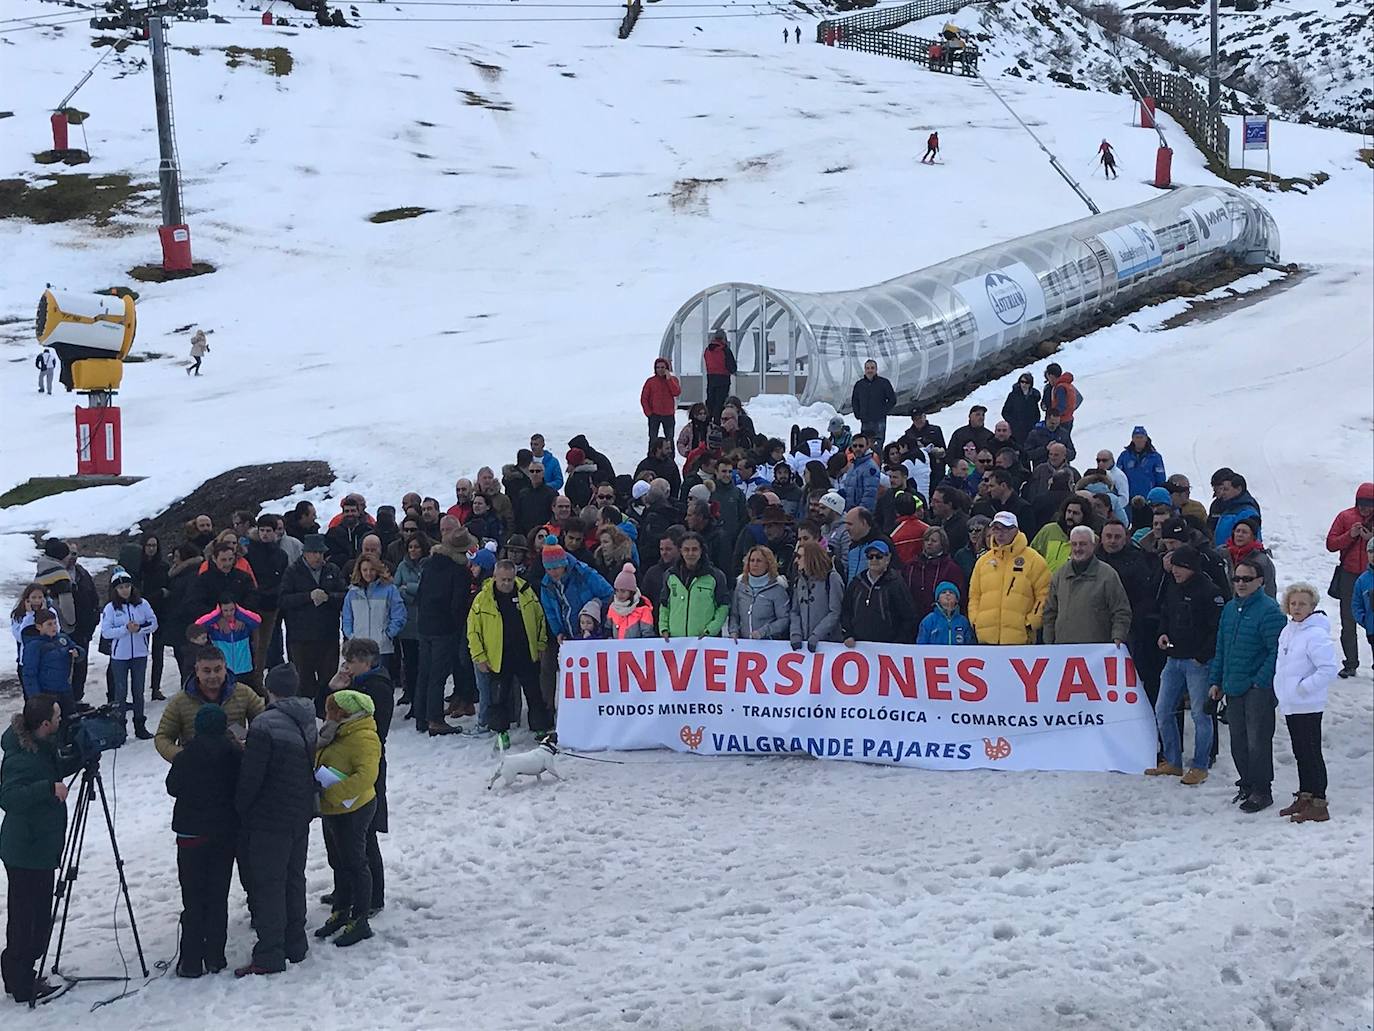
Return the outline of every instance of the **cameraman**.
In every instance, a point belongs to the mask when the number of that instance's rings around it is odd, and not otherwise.
[[[65,839],[68,790],[62,779],[80,769],[80,761],[59,758],[56,736],[62,717],[58,702],[52,695],[42,694],[29,698],[0,739],[0,808],[6,813],[0,828],[0,859],[5,865],[8,887],[6,946],[0,958],[5,991],[18,1002],[42,1001],[64,988],[37,980],[35,965],[46,949],[50,932],[55,870],[60,864]]]

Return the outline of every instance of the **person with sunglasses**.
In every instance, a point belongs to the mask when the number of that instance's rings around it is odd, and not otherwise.
[[[1231,801],[1247,813],[1255,813],[1272,806],[1273,740],[1277,700],[1274,685],[1279,638],[1287,622],[1276,601],[1263,592],[1263,572],[1251,561],[1242,561],[1235,566],[1231,578],[1235,594],[1222,611],[1214,656],[1210,668],[1210,697],[1215,701],[1226,698],[1232,757],[1238,774],[1237,791]]]
[[[1009,393],[1001,410],[1002,417],[1010,426],[1012,434],[1017,441],[1024,443],[1040,418],[1041,393],[1035,386],[1032,374],[1023,372]]]
[[[860,641],[899,644],[914,643],[920,617],[905,583],[891,568],[892,553],[888,541],[875,537],[862,546],[863,567],[848,583],[841,606],[840,621],[845,647],[852,648]]]

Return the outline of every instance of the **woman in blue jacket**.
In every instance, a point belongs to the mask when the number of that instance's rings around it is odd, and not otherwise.
[[[381,664],[386,668],[394,681],[400,679],[399,660],[394,641],[407,624],[407,610],[401,595],[382,562],[364,554],[355,564],[350,587],[346,593],[341,614],[341,626],[344,639],[359,637],[374,640],[379,646]]]
[[[967,646],[978,644],[973,626],[960,610],[960,592],[955,584],[945,581],[937,585],[935,592],[935,606],[920,624],[916,641],[918,645]]]
[[[139,739],[151,739],[153,735],[147,731],[144,709],[144,694],[151,637],[158,627],[157,617],[148,602],[142,598],[129,573],[122,567],[116,567],[112,574],[110,600],[101,612],[100,637],[110,642],[110,664],[115,699],[122,715],[128,715],[130,691],[133,697],[135,736]]]

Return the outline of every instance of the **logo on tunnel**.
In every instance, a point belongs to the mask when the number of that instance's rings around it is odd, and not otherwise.
[[[1015,325],[1021,321],[1027,309],[1027,298],[1025,292],[1018,282],[1001,272],[992,272],[985,277],[985,287],[989,302],[993,311],[1001,322],[1008,326]]]

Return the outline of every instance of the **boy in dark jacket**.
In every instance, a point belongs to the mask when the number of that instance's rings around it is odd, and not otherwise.
[[[74,709],[75,703],[71,688],[71,672],[73,662],[84,658],[85,650],[75,643],[68,634],[61,632],[55,612],[45,608],[35,615],[34,626],[37,632],[25,636],[22,657],[23,696],[30,698],[38,694],[51,694],[57,699],[64,716],[69,716]]]
[[[176,835],[178,875],[182,894],[181,937],[177,976],[194,978],[226,968],[226,957],[228,893],[233,869],[238,822],[235,801],[242,748],[228,736],[226,714],[218,704],[206,703],[195,714],[195,735],[176,755],[166,779],[167,793],[176,799],[171,826]]]

